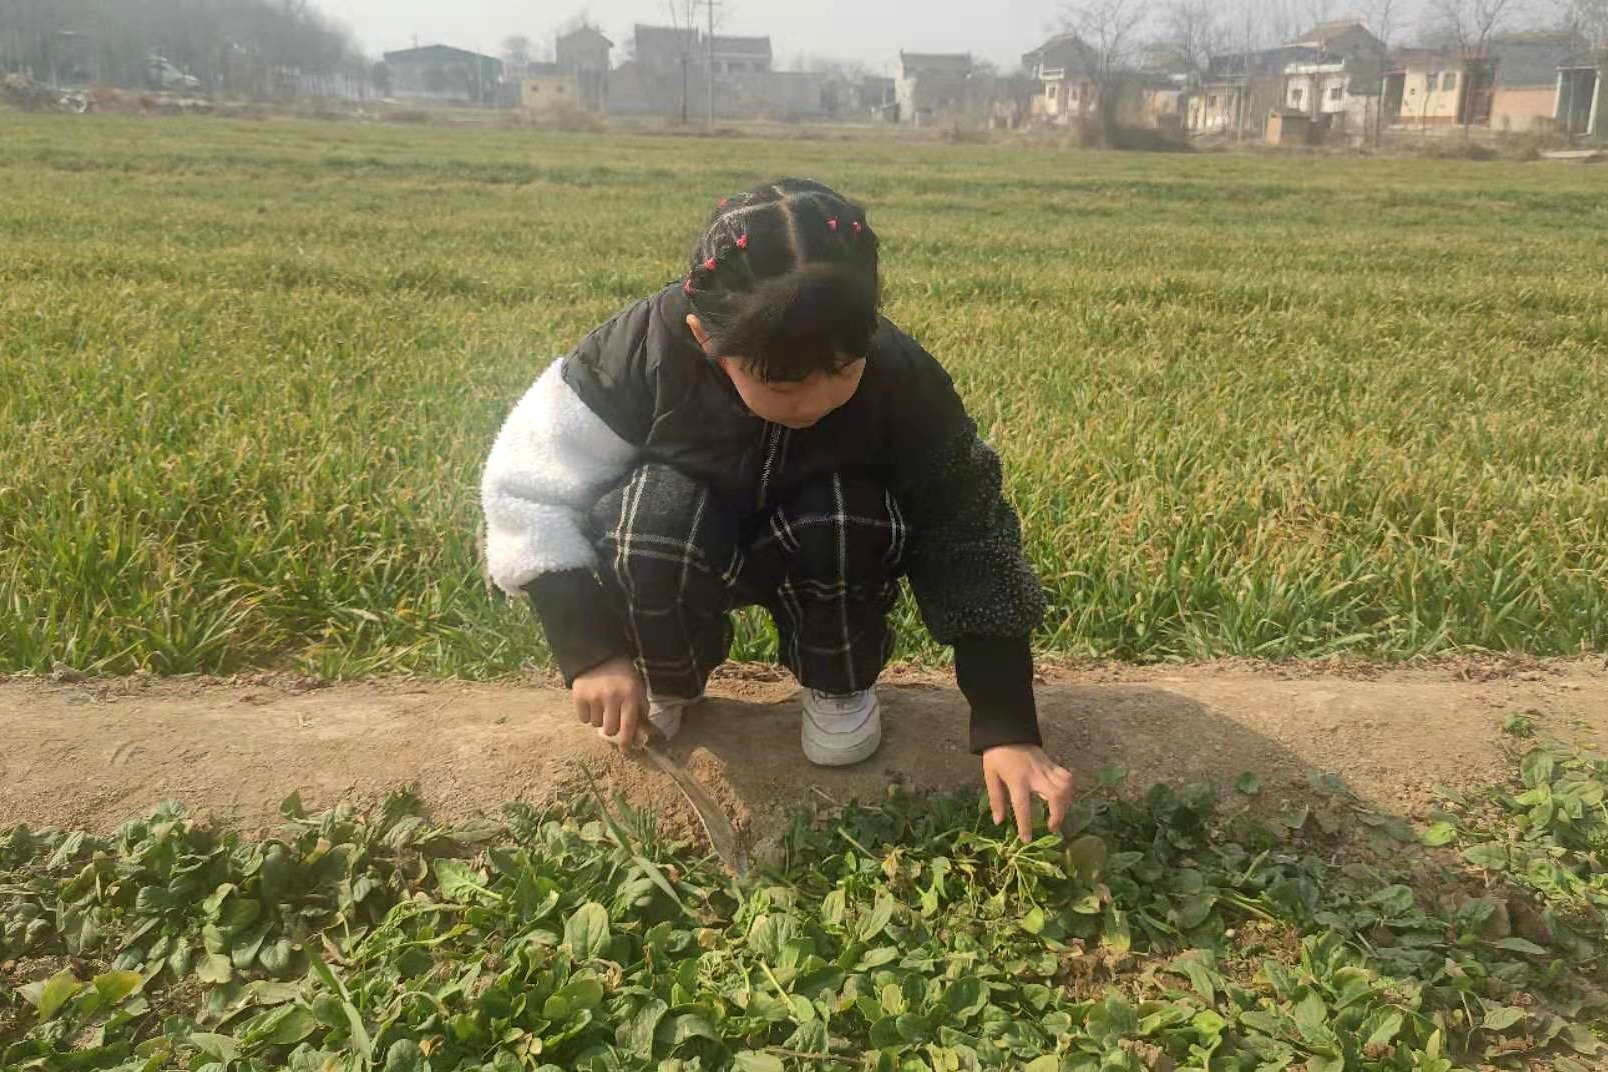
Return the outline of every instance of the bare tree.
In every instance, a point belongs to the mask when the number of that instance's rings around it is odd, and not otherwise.
[[[1242,82],[1233,120],[1235,137],[1243,137],[1249,116],[1255,74],[1254,67],[1256,55],[1269,41],[1269,23],[1265,16],[1264,3],[1257,0],[1239,0],[1239,8],[1230,18],[1225,33],[1233,53],[1238,58]]]
[[[709,131],[714,131],[715,113],[715,72],[714,49],[716,29],[725,23],[726,16],[730,13],[729,0],[701,0],[706,15],[707,77],[707,126]]]
[[[1262,18],[1266,21],[1273,45],[1281,45],[1290,43],[1308,27],[1303,24],[1308,17],[1312,8],[1298,0],[1263,0],[1263,9]]]
[[[1266,47],[1273,37],[1267,9],[1272,0],[1239,0],[1228,11],[1225,21],[1228,35],[1231,39],[1230,46],[1235,52],[1250,53]]]
[[[681,71],[680,108],[680,118],[683,125],[688,122],[689,106],[690,72],[694,64],[699,35],[698,28],[698,14],[704,0],[664,0],[677,40],[677,48]]]
[[[1306,0],[1300,11],[1306,23],[1305,28],[1294,32],[1299,33],[1328,21],[1331,17],[1333,10],[1331,0]]]
[[[1188,76],[1188,91],[1196,92],[1207,77],[1212,55],[1222,53],[1228,38],[1227,27],[1221,7],[1212,0],[1170,0],[1161,10],[1161,33],[1157,45],[1169,64]]]
[[[1574,41],[1578,50],[1590,53],[1608,52],[1608,0],[1563,0],[1561,13],[1564,27]]]
[[[509,74],[515,77],[522,77],[529,68],[533,60],[531,39],[527,36],[520,33],[505,38],[501,46],[502,58]]]
[[[1515,0],[1429,0],[1425,11],[1430,21],[1429,29],[1456,50],[1461,68],[1459,75],[1459,110],[1462,120],[1465,140],[1469,139],[1474,110],[1476,82],[1484,83],[1490,74],[1489,48],[1492,38],[1504,30]]]
[[[1369,0],[1363,10],[1364,18],[1371,32],[1377,37],[1384,47],[1387,62],[1397,28],[1396,24],[1399,0]],[[1385,121],[1383,112],[1384,104],[1384,93],[1382,83],[1376,90],[1372,128],[1368,133],[1371,141],[1376,147],[1382,143]],[[1388,61],[1377,74],[1382,82]]]
[[[76,78],[76,70],[63,70],[63,42],[72,39],[88,41],[74,48],[92,55],[93,79],[110,85],[143,86],[153,81],[153,53],[165,61],[154,80],[161,86],[177,79],[199,80],[207,91],[232,95],[259,96],[325,89],[343,80],[366,83],[369,65],[358,53],[347,31],[322,16],[304,0],[139,0],[0,0],[0,68],[29,72],[41,80]]]
[[[1514,0],[1430,0],[1425,6],[1431,32],[1467,55],[1483,55],[1493,37],[1502,31],[1514,6]]]
[[[1090,78],[1096,89],[1100,136],[1104,144],[1112,144],[1119,127],[1121,99],[1135,81],[1133,68],[1142,30],[1150,11],[1140,0],[1089,0],[1081,5],[1070,5],[1063,9],[1064,26],[1084,42],[1091,54]]]
[[[1359,10],[1369,30],[1383,43],[1387,50],[1393,46],[1395,35],[1401,30],[1398,24],[1401,8],[1401,0],[1368,0]]]
[[[557,31],[557,36],[564,36],[582,29],[596,29],[597,25],[592,19],[588,8],[584,7],[578,9],[560,25]]]

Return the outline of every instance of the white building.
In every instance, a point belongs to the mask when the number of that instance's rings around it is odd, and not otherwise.
[[[974,63],[970,54],[928,54],[900,52],[900,72],[895,85],[900,122],[920,126],[962,110],[965,104]]]

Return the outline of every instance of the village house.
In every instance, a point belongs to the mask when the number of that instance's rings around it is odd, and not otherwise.
[[[715,35],[705,41],[711,57],[712,69],[716,77],[772,73],[773,54],[770,36],[747,37]]]
[[[498,103],[504,65],[496,58],[444,45],[436,45],[386,52],[383,57],[389,82],[389,96],[396,99],[458,104],[493,105]]]
[[[555,45],[556,65],[559,71],[574,78],[576,96],[580,106],[587,111],[601,112],[606,109],[611,65],[610,54],[614,46],[611,40],[595,28],[584,26],[558,37]]]
[[[638,24],[633,29],[632,61],[647,71],[656,74],[679,74],[684,67],[698,62],[703,50],[701,46],[702,34],[695,28],[668,27]]]
[[[525,72],[518,82],[518,107],[535,118],[565,113],[582,107],[579,83],[575,72],[562,70],[558,63],[533,63],[526,65]]]
[[[901,51],[899,74],[896,79],[895,90],[899,122],[922,126],[964,109],[974,65],[970,54],[939,54],[909,53]]]
[[[1355,141],[1379,128],[1382,75],[1388,60],[1388,47],[1362,22],[1351,18],[1318,24],[1294,44],[1298,47],[1318,49],[1322,59],[1316,62],[1293,61],[1285,67],[1286,105],[1304,110],[1313,121],[1312,139],[1321,141],[1341,132]],[[1299,102],[1289,98],[1299,92]]]
[[[1316,63],[1321,61],[1321,54],[1316,49],[1282,46],[1274,49],[1211,55],[1202,84],[1192,96],[1187,107],[1186,127],[1192,134],[1243,133],[1257,130],[1271,109],[1284,106],[1286,67],[1295,62]]]
[[[1187,76],[1180,74],[1153,73],[1141,75],[1138,97],[1137,116],[1140,126],[1179,134],[1183,132],[1187,97],[1186,88]]]
[[[1419,127],[1450,126],[1460,122],[1463,114],[1463,69],[1460,59],[1450,51],[1409,47],[1393,53],[1383,81],[1382,108],[1386,124],[1401,127]]]
[[[716,35],[703,39],[714,76],[717,115],[736,117],[773,117],[790,118],[822,115],[826,107],[825,92],[826,76],[818,73],[777,71],[773,69],[773,47],[769,36],[750,37]]]
[[[1316,50],[1319,60],[1293,60],[1285,66],[1285,106],[1306,112],[1320,131],[1337,129],[1368,130],[1376,118],[1383,70],[1386,64],[1388,48],[1362,23],[1353,19],[1319,24],[1292,44],[1296,48]]]
[[[1378,114],[1381,74],[1386,64],[1386,46],[1357,19],[1320,23],[1294,41],[1268,50],[1212,55],[1204,83],[1189,101],[1187,127],[1192,133],[1256,132],[1272,114],[1300,113],[1310,120],[1309,124],[1285,123],[1287,130],[1312,129],[1315,136],[1340,128],[1358,132],[1368,129]],[[1286,141],[1292,136],[1285,130],[1280,137]]]
[[[828,81],[826,88],[828,112],[851,118],[890,121],[897,119],[897,103],[895,78],[881,76],[865,75],[858,78],[839,81]]]
[[[1489,124],[1492,130],[1503,132],[1551,131],[1560,127],[1560,71],[1568,66],[1575,50],[1575,39],[1568,33],[1541,32],[1506,34],[1493,39],[1490,50],[1495,58],[1496,66]]]
[[[1291,44],[1291,47],[1317,50],[1332,61],[1350,61],[1354,69],[1361,64],[1372,63],[1376,68],[1382,65],[1387,52],[1385,44],[1369,30],[1363,21],[1355,19],[1345,19],[1318,24]]]
[[[1051,125],[1068,126],[1097,116],[1099,89],[1099,55],[1076,34],[1064,33],[1053,36],[1036,49],[1022,55],[1022,67],[1041,87],[1032,104],[1031,118]]]
[[[1343,114],[1346,107],[1347,90],[1350,77],[1342,60],[1333,62],[1291,63],[1285,67],[1285,108],[1309,116]]]
[[[610,114],[633,115],[678,115],[685,106],[688,115],[698,114],[701,67],[700,33],[696,29],[640,25],[634,27],[630,59],[612,70],[608,87],[607,106]]]
[[[710,107],[710,84],[713,80],[713,113],[720,118],[803,117],[825,115],[829,96],[825,74],[773,70],[773,48],[769,37],[707,36],[696,30],[638,25],[634,31],[633,58],[613,70],[608,89],[608,109],[614,114],[676,116],[684,110],[689,119],[704,116]]]
[[[1285,96],[1283,107],[1288,110],[1303,113],[1311,120],[1312,140],[1321,141],[1342,132],[1356,138],[1376,129],[1380,115],[1382,62],[1343,59],[1311,63],[1296,62],[1287,65],[1284,74]]]
[[[744,114],[783,119],[822,117],[831,113],[833,95],[828,91],[829,77],[818,72],[770,71],[762,75],[743,76],[742,83],[753,86],[738,98],[745,110]]]
[[[1601,77],[1596,66],[1580,57],[1579,44],[1568,34],[1549,32],[1527,32],[1496,36],[1481,56],[1465,56],[1449,50],[1410,49],[1397,52],[1384,81],[1384,109],[1387,120],[1401,129],[1471,126],[1507,133],[1554,131],[1582,134],[1591,130],[1591,106]]]
[[[1099,121],[1103,78],[1099,53],[1074,33],[1055,34],[1036,49],[1022,55],[1022,69],[1035,86],[1027,118],[1041,125],[1076,126]],[[1181,129],[1184,92],[1183,76],[1172,76],[1161,70],[1123,70],[1111,73],[1109,82],[1117,87],[1119,98],[1114,118],[1121,128]]]

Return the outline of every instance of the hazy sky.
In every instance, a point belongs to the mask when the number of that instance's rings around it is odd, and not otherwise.
[[[778,68],[802,55],[861,60],[877,71],[886,63],[890,74],[900,48],[915,51],[966,51],[1014,69],[1022,53],[1036,47],[1059,20],[1061,0],[816,0],[724,0],[724,19],[716,32],[771,35]],[[621,47],[635,22],[667,24],[666,0],[579,0],[538,3],[531,0],[314,0],[315,4],[353,29],[362,45],[372,53],[419,44],[446,43],[497,55],[501,40],[512,34],[525,34],[539,47],[550,48],[555,29],[583,11]]]

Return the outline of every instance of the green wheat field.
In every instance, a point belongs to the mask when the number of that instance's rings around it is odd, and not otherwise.
[[[187,672],[272,667],[336,677],[392,673],[490,678],[545,659],[531,613],[485,591],[477,555],[479,466],[507,409],[544,366],[622,305],[680,273],[683,253],[718,196],[785,173],[823,178],[867,204],[884,240],[887,312],[944,361],[1007,466],[1008,486],[1053,605],[1037,644],[1044,655],[1188,661],[1222,656],[1395,658],[1470,649],[1556,654],[1608,648],[1608,187],[1602,170],[1542,163],[1074,153],[1006,146],[541,135],[527,131],[0,115],[0,669]],[[940,659],[906,607],[905,655]],[[773,642],[748,618],[736,654],[761,659]]]

